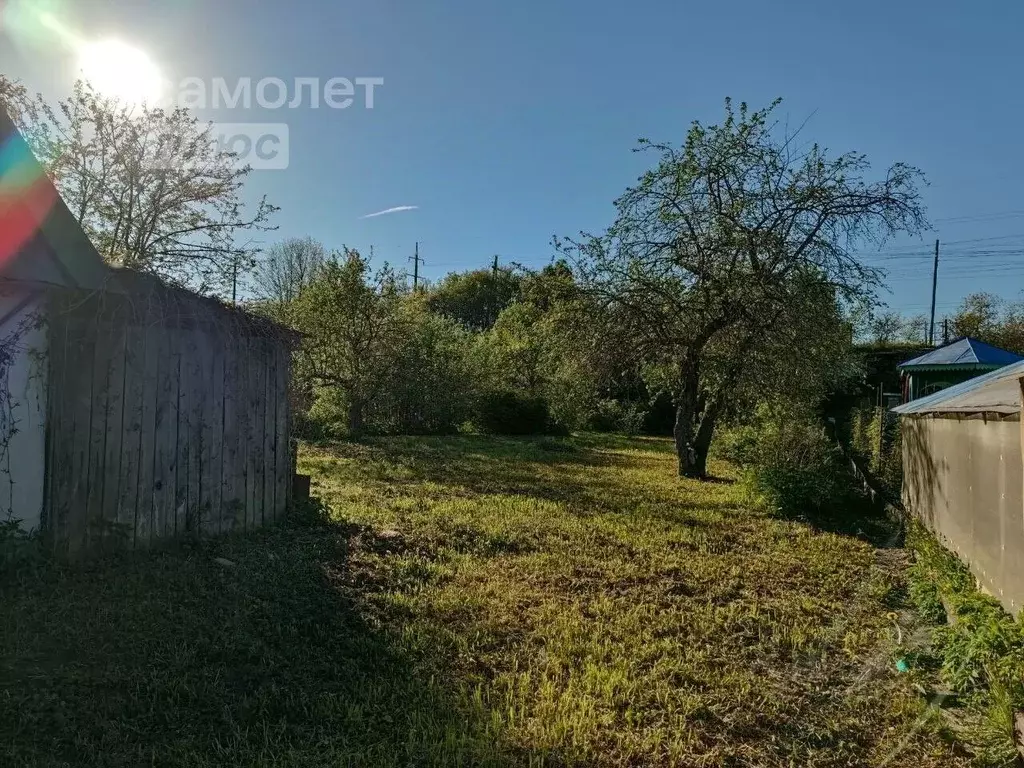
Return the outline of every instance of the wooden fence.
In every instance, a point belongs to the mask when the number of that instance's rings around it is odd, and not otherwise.
[[[162,538],[212,534],[256,527],[282,516],[289,501],[293,471],[289,442],[290,428],[289,390],[291,342],[277,327],[181,290],[151,287],[147,292],[127,295],[96,294],[86,298],[64,295],[51,299],[49,314],[47,461],[44,524],[58,549],[70,551],[106,545],[144,547]]]

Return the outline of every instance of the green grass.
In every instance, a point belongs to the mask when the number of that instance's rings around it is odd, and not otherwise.
[[[574,439],[410,438],[306,448],[300,462],[334,512],[332,524],[286,527],[73,568],[44,564],[5,574],[2,585],[0,765],[284,765],[931,766],[963,764],[920,718],[922,703],[893,669],[896,610],[906,587],[899,567],[863,542],[752,510],[724,464],[712,467],[724,482],[702,483],[675,479],[670,444],[660,440],[586,436]]]

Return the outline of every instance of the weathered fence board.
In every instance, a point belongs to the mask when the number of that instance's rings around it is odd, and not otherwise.
[[[211,338],[202,338],[200,345],[202,363],[200,371],[202,377],[202,409],[199,453],[200,515],[202,533],[214,533],[220,531],[220,514],[221,462],[219,436],[223,428],[222,418],[223,382],[223,358],[215,348],[224,342],[219,336]]]
[[[161,329],[147,325],[142,329],[141,342],[144,346],[145,362],[142,378],[142,394],[141,398],[142,418],[139,440],[140,469],[139,474],[138,499],[136,511],[136,546],[148,546],[152,540],[155,523],[155,510],[157,505],[156,466],[157,391],[162,367],[166,368],[167,361],[161,358]]]
[[[230,531],[244,524],[244,517],[240,518],[240,512],[244,513],[244,477],[240,477],[238,470],[240,453],[240,421],[243,408],[238,385],[241,361],[236,343],[224,360],[224,394],[222,406],[222,419],[223,425],[222,440],[221,487],[221,530]]]
[[[133,546],[138,529],[137,524],[141,463],[143,412],[143,387],[146,359],[144,341],[144,329],[135,324],[126,326],[125,332],[122,422],[123,437],[119,445],[120,477],[117,498],[117,521],[124,533],[126,543]],[[119,441],[113,440],[112,444],[117,446]]]
[[[275,511],[279,517],[289,504],[294,470],[290,465],[290,446],[289,442],[290,428],[287,417],[290,411],[288,396],[290,372],[289,358],[286,351],[275,347],[274,356],[276,361],[275,370],[276,382],[274,387],[275,419],[274,437],[275,443],[275,468],[274,475],[276,479],[275,498]],[[278,395],[285,393],[284,398]]]
[[[253,528],[279,518],[288,504],[292,471],[288,452],[290,420],[288,391],[291,339],[236,312],[197,298],[193,307],[182,304],[169,313],[157,302],[129,303],[101,296],[75,302],[54,299],[49,332],[50,344],[46,503],[45,522],[58,550],[73,551],[105,541],[142,548],[161,538]]]

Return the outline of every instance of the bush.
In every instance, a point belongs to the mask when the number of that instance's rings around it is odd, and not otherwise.
[[[405,309],[406,333],[386,382],[367,406],[367,430],[379,434],[453,434],[470,415],[476,377],[468,360],[471,336],[453,320],[428,313],[420,305],[412,304]]]
[[[507,435],[555,434],[563,434],[567,431],[559,427],[552,420],[547,402],[543,398],[532,397],[509,391],[487,393],[480,398],[476,414],[475,425],[482,431],[494,434]]]
[[[955,691],[964,695],[967,706],[955,735],[971,749],[975,764],[987,766],[1008,765],[1016,754],[1013,730],[1013,714],[1024,706],[1024,618],[1015,619],[1005,612],[997,600],[978,591],[973,574],[955,555],[947,550],[918,522],[911,521],[907,542],[914,555],[914,563],[910,570],[910,595],[924,617],[934,623],[932,651],[937,659],[943,681]],[[946,606],[952,614],[947,624]]]
[[[750,491],[773,510],[788,515],[819,515],[844,509],[852,498],[852,484],[836,448],[826,435],[823,427],[807,415],[794,412],[762,416],[749,432],[741,433],[735,441],[733,449],[742,457],[745,468],[745,481]]]
[[[589,420],[589,428],[598,432],[615,432],[630,435],[640,434],[643,429],[647,413],[638,403],[611,399],[597,401],[594,411]]]
[[[302,438],[315,440],[324,439],[341,439],[347,435],[348,427],[347,403],[344,392],[339,389],[324,387],[315,393],[312,404],[305,414],[296,413],[296,434]]]
[[[749,425],[742,425],[720,430],[712,446],[712,452],[715,457],[732,463],[742,467],[750,467],[756,460],[758,445],[759,431],[756,427]]]

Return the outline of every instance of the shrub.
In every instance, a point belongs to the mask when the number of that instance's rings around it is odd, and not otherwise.
[[[509,435],[554,434],[565,433],[552,420],[547,402],[543,398],[527,396],[511,391],[501,391],[486,394],[480,398],[475,421],[477,427],[482,431],[494,434]]]
[[[745,481],[750,491],[775,511],[789,515],[818,514],[844,508],[852,497],[852,487],[846,469],[842,464],[836,448],[828,438],[823,427],[812,418],[799,412],[762,415],[753,427],[754,434],[742,434],[733,447],[742,457],[746,469]]]
[[[911,521],[907,542],[914,555],[914,563],[910,570],[910,594],[922,615],[934,623],[932,651],[937,657],[943,681],[952,689],[965,695],[967,705],[961,725],[956,728],[956,736],[971,749],[976,764],[985,766],[1008,765],[1016,753],[1013,730],[1013,714],[1024,706],[1024,619],[1011,617],[994,598],[981,594],[969,569],[952,553],[947,550],[918,522]],[[946,605],[952,615],[947,624]]]
[[[630,435],[640,434],[643,429],[647,413],[645,409],[635,402],[606,399],[597,401],[589,422],[589,428],[598,432],[615,432]]]
[[[759,433],[758,429],[750,425],[742,425],[720,430],[712,446],[712,452],[715,457],[732,463],[742,467],[750,467],[756,460]]]
[[[347,436],[347,405],[344,393],[340,389],[323,387],[315,393],[312,404],[305,414],[296,413],[296,433],[301,437],[314,440],[321,439],[339,439]]]

